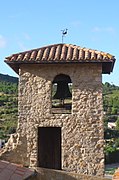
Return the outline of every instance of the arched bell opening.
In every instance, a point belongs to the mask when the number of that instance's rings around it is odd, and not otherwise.
[[[69,76],[64,74],[61,74],[57,75],[54,79],[52,83],[52,113],[71,113],[72,101],[72,82]]]

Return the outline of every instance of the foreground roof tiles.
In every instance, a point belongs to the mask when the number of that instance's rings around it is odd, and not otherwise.
[[[10,65],[10,63],[32,63],[41,63],[39,64],[48,63],[68,63],[68,62],[72,63],[83,62],[81,63],[92,62],[109,62],[113,64],[114,64],[115,58],[115,57],[108,53],[103,52],[86,48],[83,48],[79,46],[68,44],[53,44],[55,45],[51,45],[43,47],[40,48],[14,54],[8,57],[6,57],[5,62]]]
[[[32,179],[33,176],[35,178],[36,173],[35,172],[33,169],[26,168],[17,164],[11,163],[6,161],[0,160],[0,180],[19,180]]]

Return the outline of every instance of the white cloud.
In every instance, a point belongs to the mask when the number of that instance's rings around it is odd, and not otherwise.
[[[19,34],[19,38],[17,35],[16,40],[16,42],[19,47],[20,50],[22,51],[26,51],[28,49],[27,45],[28,41],[32,40],[31,39],[30,35],[27,33],[23,32],[20,36]]]
[[[102,32],[115,33],[115,29],[112,27],[99,27],[97,26],[93,28],[92,31],[95,32]]]
[[[18,42],[18,45],[21,50],[22,51],[26,51],[27,49],[23,42]]]
[[[22,13],[10,14],[8,17],[8,18],[13,19],[15,19],[21,17],[23,13],[21,12]]]
[[[0,48],[4,48],[5,47],[7,43],[5,38],[1,35],[0,36]]]
[[[24,33],[24,37],[26,40],[30,40],[31,38],[29,34],[28,33]]]
[[[94,27],[92,31],[95,32],[100,32],[101,30],[102,29],[98,27]]]
[[[105,30],[109,32],[114,33],[115,31],[116,30],[112,27],[107,27]]]
[[[81,24],[79,20],[75,21],[74,21],[70,23],[71,25],[75,27],[79,27]]]

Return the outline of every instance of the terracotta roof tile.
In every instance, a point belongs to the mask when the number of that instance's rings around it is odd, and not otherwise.
[[[6,161],[0,160],[0,180],[16,180],[20,179],[18,180],[32,179],[32,178],[34,179],[36,174],[34,170],[29,168],[21,167],[20,166],[20,165],[12,163],[10,163]]]
[[[108,70],[110,71],[109,74],[112,71],[115,60],[115,57],[112,55],[111,54],[100,51],[90,49],[86,48],[83,48],[79,46],[68,44],[53,44],[55,45],[51,45],[28,51],[22,52],[15,54],[12,55],[8,57],[6,57],[5,62],[11,66],[14,69],[10,64],[14,64],[14,67],[17,62],[18,64],[25,63],[41,63],[39,64],[46,63],[60,63],[60,62],[64,63],[73,62],[78,63],[76,62],[82,63],[91,62],[111,63],[112,65],[112,69]]]

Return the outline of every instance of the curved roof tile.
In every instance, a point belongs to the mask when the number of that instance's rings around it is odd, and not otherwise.
[[[108,66],[109,66],[110,63],[110,69],[108,68],[108,70],[104,70],[104,73],[109,73],[112,71],[115,60],[115,57],[112,55],[108,53],[100,51],[90,49],[86,48],[82,48],[82,47],[70,44],[53,44],[55,45],[51,45],[43,47],[40,48],[14,54],[8,57],[6,57],[5,62],[9,65],[16,71],[15,64],[18,66],[18,64],[25,63],[41,63],[39,64],[48,63],[66,63],[70,62],[75,63],[84,63],[88,62],[99,63],[99,62],[103,63],[107,63]]]

